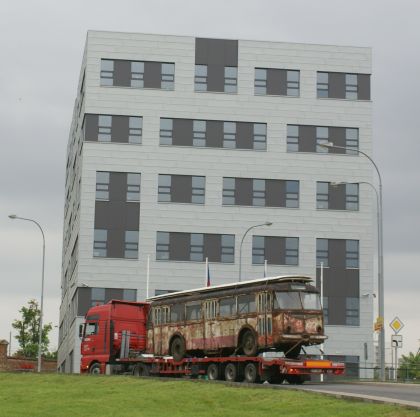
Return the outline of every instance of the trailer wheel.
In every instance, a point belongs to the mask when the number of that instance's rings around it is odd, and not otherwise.
[[[89,369],[89,373],[92,375],[99,375],[101,372],[101,367],[99,363],[95,363],[91,365]]]
[[[233,382],[237,381],[237,368],[234,363],[228,363],[225,368],[225,380],[229,382]]]
[[[218,380],[219,378],[219,368],[218,364],[214,363],[212,363],[208,366],[207,371],[207,375],[209,380]]]
[[[300,385],[304,383],[305,379],[305,377],[301,375],[287,375],[286,378],[286,380],[289,384],[294,385]]]
[[[173,356],[174,361],[178,362],[182,360],[184,357],[186,353],[186,348],[184,339],[182,337],[176,336],[172,341],[170,347],[170,351],[172,358]]]
[[[243,333],[241,340],[241,346],[243,351],[246,356],[255,356],[257,352],[258,347],[257,345],[257,341],[255,335],[251,330],[248,330]]]
[[[250,383],[260,382],[259,381],[258,365],[254,363],[249,363],[245,366],[244,373],[244,378],[245,382]]]
[[[141,377],[149,376],[150,374],[150,370],[148,365],[142,363],[135,365],[132,372],[134,376]]]

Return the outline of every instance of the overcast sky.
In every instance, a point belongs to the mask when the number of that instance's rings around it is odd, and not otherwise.
[[[88,29],[213,37],[366,46],[373,47],[372,95],[374,103],[374,157],[383,175],[384,199],[385,307],[387,324],[397,314],[405,324],[403,352],[418,350],[420,335],[420,274],[418,270],[420,259],[420,140],[419,136],[420,62],[420,33],[419,29],[420,5],[419,1],[359,0],[346,1],[328,0],[285,1],[281,0],[233,0],[191,1],[185,0],[119,1],[99,0],[43,1],[1,0],[0,50],[1,54],[0,85],[0,338],[8,339],[12,320],[17,317],[19,308],[32,297],[39,298],[41,271],[41,235],[31,223],[6,218],[11,213],[36,219],[44,226],[47,241],[45,302],[46,320],[58,325],[59,316],[65,161],[65,153],[86,34]],[[57,347],[57,330],[52,336],[52,346]],[[389,343],[390,331],[385,339]]]

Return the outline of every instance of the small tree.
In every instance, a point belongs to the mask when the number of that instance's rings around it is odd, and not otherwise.
[[[28,301],[28,306],[23,306],[19,311],[21,314],[21,320],[15,319],[11,326],[18,331],[18,335],[15,337],[19,343],[20,348],[16,354],[29,358],[33,358],[37,357],[39,340],[39,330],[40,310],[36,300],[33,299]],[[48,354],[48,347],[50,342],[48,336],[49,333],[52,329],[52,323],[43,325],[41,351],[43,355]]]
[[[415,354],[411,352],[407,355],[402,355],[399,361],[400,372],[400,376],[404,378],[415,379],[420,379],[420,351]]]

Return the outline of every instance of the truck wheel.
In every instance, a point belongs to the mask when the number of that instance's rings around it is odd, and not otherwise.
[[[133,369],[133,375],[139,377],[143,377],[148,376],[150,375],[150,371],[148,365],[141,363],[139,364],[137,364]]]
[[[292,385],[299,385],[303,384],[305,380],[304,376],[300,375],[287,375],[286,378],[287,382]]]
[[[246,330],[242,336],[241,341],[241,345],[243,352],[246,356],[254,356],[256,355],[258,346],[257,345],[257,341],[255,336],[253,332],[249,330]]]
[[[219,368],[218,364],[214,363],[212,363],[208,366],[207,371],[207,375],[209,380],[218,380],[219,378]]]
[[[254,383],[259,381],[259,377],[258,368],[256,364],[252,363],[248,363],[245,367],[244,372],[244,378],[245,382],[250,383]]]
[[[225,368],[225,380],[229,382],[233,382],[237,381],[237,369],[234,363],[228,363]]]
[[[174,361],[178,362],[182,360],[185,356],[186,352],[185,342],[184,339],[178,336],[179,337],[175,337],[171,343],[170,347],[170,351],[172,358],[173,356]]]
[[[89,373],[92,375],[99,375],[101,372],[101,367],[99,363],[95,363],[91,365],[89,369]]]

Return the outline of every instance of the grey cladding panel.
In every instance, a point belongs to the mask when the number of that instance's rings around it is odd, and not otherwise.
[[[267,260],[267,263],[271,264],[280,265],[285,264],[285,238],[281,237],[271,237],[265,236],[265,256]]]
[[[224,92],[224,67],[223,65],[213,64],[209,64],[207,69],[208,73],[207,82],[207,91]]]
[[[248,178],[235,178],[235,204],[238,205],[252,206],[253,198],[253,180]]]
[[[118,300],[122,300],[123,298],[123,291],[122,289],[114,288],[106,288],[105,291],[105,302],[107,302],[113,299]]]
[[[329,133],[329,141],[330,141],[336,146],[345,147],[346,145],[346,129],[342,127],[329,127],[328,131]],[[331,153],[345,153],[345,150],[341,149],[333,149],[329,149],[330,154]]]
[[[209,147],[214,147],[219,148],[223,147],[223,122],[219,121],[207,121],[206,124],[206,146]]]
[[[370,100],[371,96],[370,91],[370,74],[358,74],[358,99],[361,100]]]
[[[285,207],[285,182],[281,180],[266,180],[265,185],[266,183],[266,206],[271,207]]]
[[[301,125],[303,126],[299,126],[299,151],[302,152],[316,152],[316,127],[314,126],[305,126]]]
[[[195,43],[195,63],[198,64],[205,65],[214,64],[222,66],[231,66],[236,67],[238,64],[238,40],[211,39],[207,38],[196,38]]]
[[[329,266],[333,268],[341,269],[345,270],[346,260],[346,241],[343,239],[328,239],[329,251]]]
[[[84,140],[91,141],[97,141],[98,139],[98,115],[94,114],[86,114],[85,117],[85,122],[84,133],[85,135]]]
[[[267,69],[267,95],[287,95],[286,75],[287,76],[286,70],[276,69]]]
[[[91,288],[86,288],[82,287],[77,289],[78,304],[77,315],[80,316],[85,316],[85,315],[91,306]]]
[[[208,257],[209,262],[220,262],[221,260],[221,236],[216,234],[205,234],[204,237],[204,258]]]
[[[173,119],[173,145],[184,146],[192,146],[193,142],[193,120],[187,119]]]
[[[239,122],[237,122],[236,125],[236,147],[240,149],[253,149],[253,123]]]
[[[144,65],[144,87],[147,88],[161,88],[161,63],[157,62],[145,62]]]
[[[345,210],[346,190],[346,185],[344,184],[333,186],[330,183],[328,187],[329,199],[329,209],[338,210]]]
[[[112,115],[112,123],[111,138],[112,142],[128,143],[129,129],[129,116]]]
[[[346,325],[346,314],[345,303],[346,301],[344,297],[328,296],[328,325]]]
[[[171,202],[187,203],[191,203],[192,189],[192,177],[183,175],[171,175]]]
[[[118,172],[110,172],[109,197],[109,201],[126,201],[127,181],[127,174]]]
[[[95,208],[95,229],[115,230],[119,230],[123,231],[128,230],[134,231],[139,229],[139,215],[140,207],[139,203],[113,202],[96,201]]]
[[[108,230],[107,239],[107,258],[124,258],[124,245],[125,235],[124,230],[118,229],[112,229]]]
[[[186,261],[190,260],[190,233],[170,233],[170,254],[169,259],[173,260]]]
[[[114,63],[114,86],[131,86],[131,61],[119,60],[115,60]]]
[[[328,97],[331,98],[345,98],[345,74],[343,73],[338,73],[332,72],[330,73],[329,74],[329,93]]]

